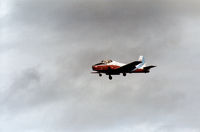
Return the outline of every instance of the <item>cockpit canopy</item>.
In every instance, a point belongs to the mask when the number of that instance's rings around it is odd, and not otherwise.
[[[102,60],[101,63],[106,64],[111,63],[113,61],[111,60]]]
[[[112,62],[112,60],[103,60],[99,63],[98,63],[94,65],[104,65]]]

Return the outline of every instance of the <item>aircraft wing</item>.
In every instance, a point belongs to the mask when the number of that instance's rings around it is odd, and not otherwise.
[[[143,63],[140,61],[136,61],[132,62],[123,66],[119,68],[114,70],[114,72],[123,73],[129,72],[135,69],[138,64]]]

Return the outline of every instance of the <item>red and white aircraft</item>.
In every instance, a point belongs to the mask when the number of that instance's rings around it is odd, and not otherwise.
[[[111,81],[112,77],[111,75],[120,75],[121,72],[124,75],[122,76],[126,76],[127,73],[149,73],[151,68],[155,67],[157,66],[149,65],[151,66],[146,66],[144,59],[143,55],[142,57],[141,55],[138,60],[139,61],[135,61],[128,64],[125,64],[110,60],[104,60],[99,63],[96,64],[92,66],[92,69],[96,72],[92,72],[92,73],[96,73],[100,75],[98,76],[102,76],[102,73],[106,73],[104,74],[109,75],[109,78]]]

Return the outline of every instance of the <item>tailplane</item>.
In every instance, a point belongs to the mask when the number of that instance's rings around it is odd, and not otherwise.
[[[150,69],[155,67],[157,66],[149,65],[151,66],[147,66],[143,67],[145,73],[151,72],[150,71]]]
[[[139,69],[144,69],[145,72],[149,72],[151,68],[153,68],[157,66],[149,65],[151,66],[146,66],[146,65],[145,61],[144,56],[139,56],[138,62],[139,61],[143,62],[141,63],[136,67]]]

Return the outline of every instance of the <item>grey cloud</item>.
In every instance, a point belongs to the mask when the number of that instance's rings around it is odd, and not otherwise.
[[[198,56],[198,37],[196,37],[200,30],[196,27],[199,25],[198,11],[199,3],[194,1],[157,1],[159,0],[145,1],[114,0],[108,1],[66,1],[60,0],[56,1],[52,0],[22,1],[14,0],[16,1],[10,2],[12,6],[10,14],[2,19],[3,33],[4,37],[0,38],[1,46],[1,50],[0,59],[1,64],[0,74],[5,76],[7,82],[0,92],[1,96],[1,113],[0,123],[2,127],[2,131],[34,131],[38,132],[43,131],[78,131],[82,132],[95,131],[149,131],[155,132],[158,131],[176,132],[183,131],[199,131],[198,92],[198,71],[199,62],[192,60]],[[112,59],[126,63],[136,60],[139,55],[144,55],[148,64],[154,64],[159,67],[153,69],[150,74],[135,74],[129,75],[125,78],[120,76],[114,76],[114,80],[109,81],[105,75],[101,78],[90,74],[92,64],[103,59]]]

